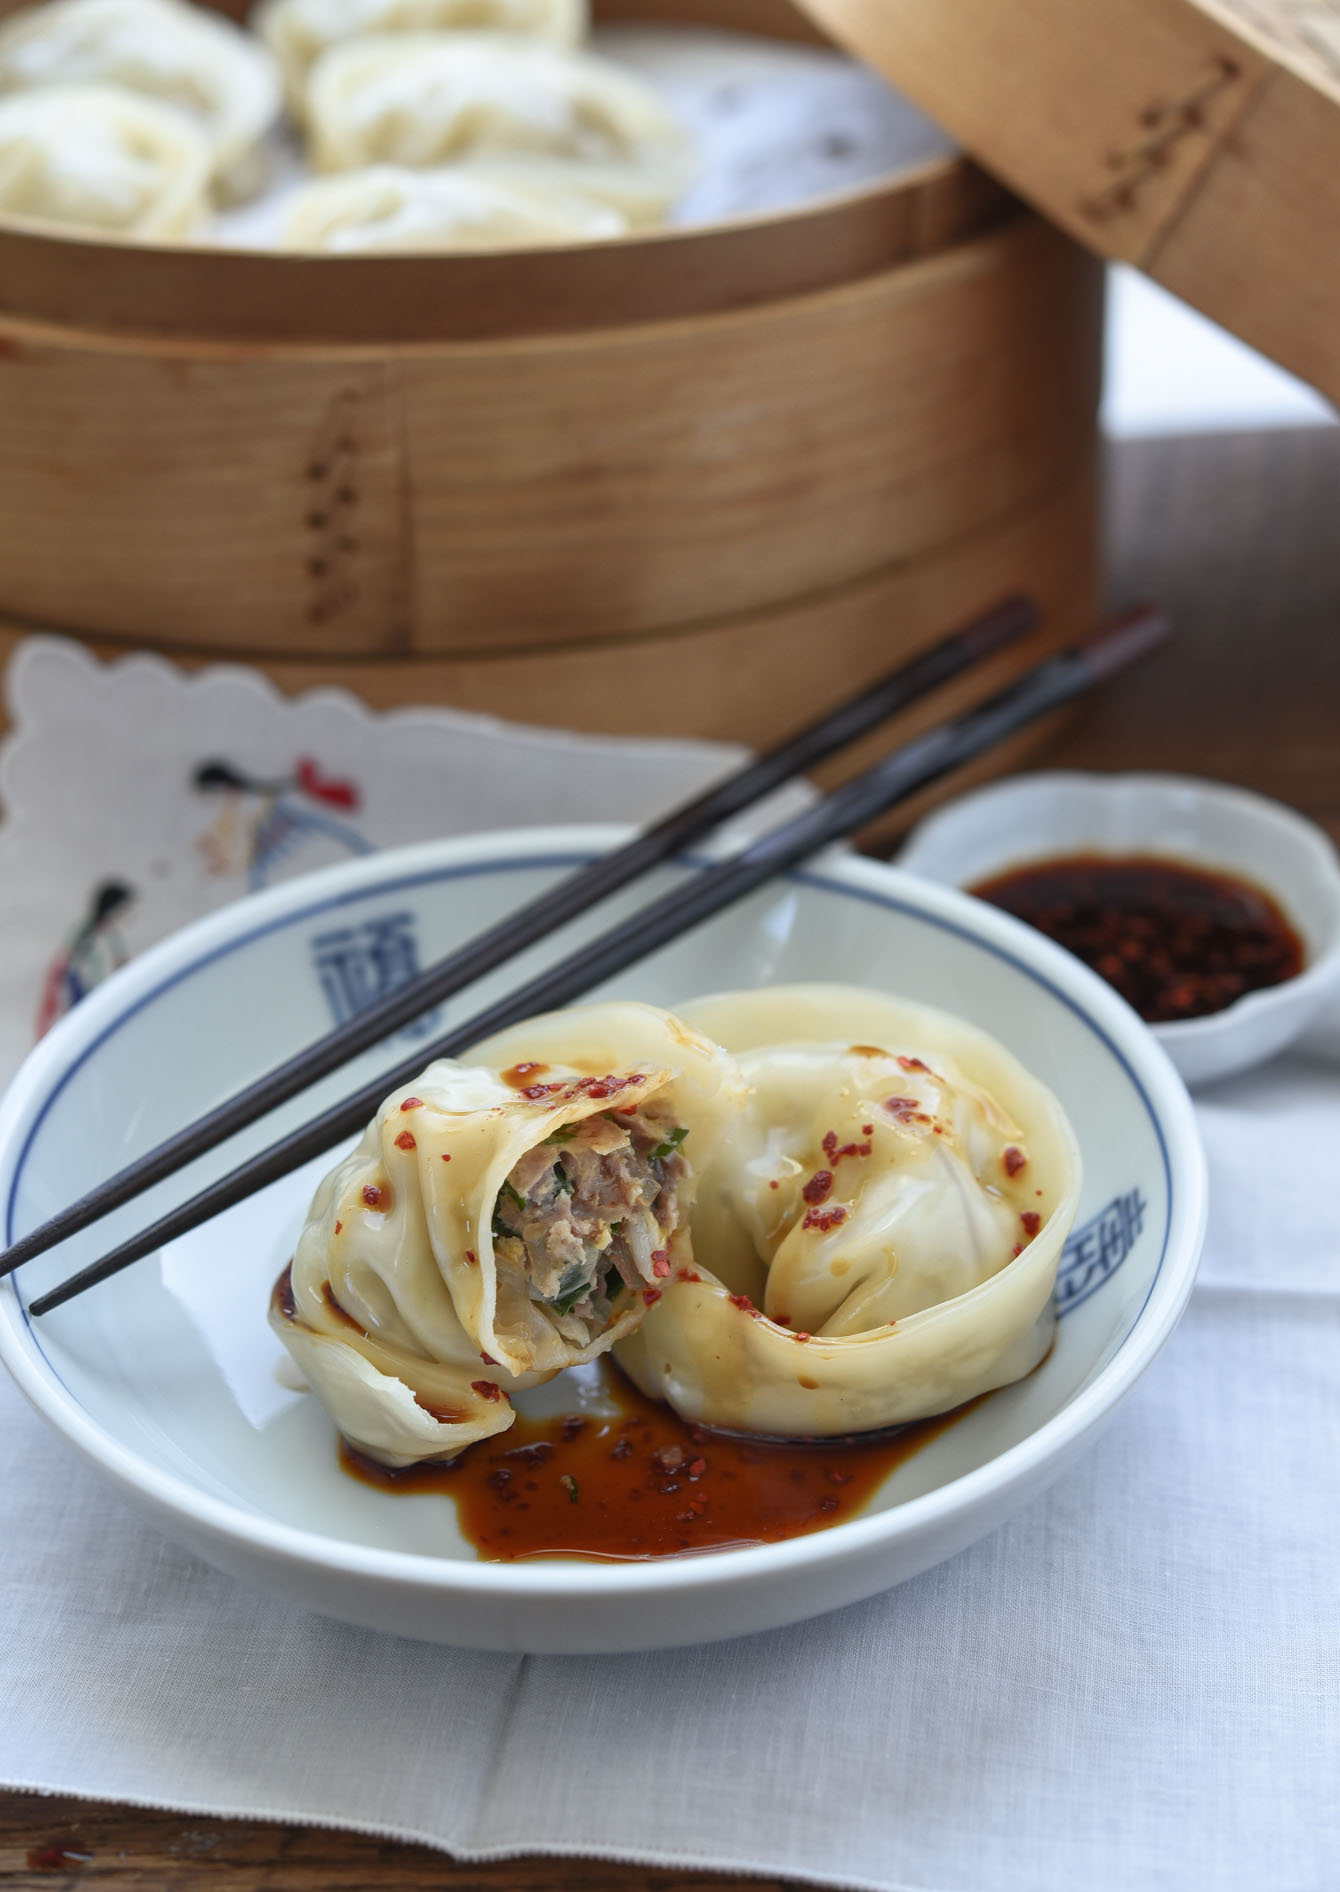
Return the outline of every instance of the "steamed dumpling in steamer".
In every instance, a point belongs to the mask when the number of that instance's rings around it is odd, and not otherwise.
[[[457,166],[421,171],[388,165],[337,175],[309,183],[291,198],[280,242],[285,249],[336,254],[479,251],[534,248],[604,240],[626,231],[627,221],[611,207],[571,193],[525,190]]]
[[[587,0],[267,0],[252,15],[252,25],[277,56],[283,71],[290,108],[301,118],[308,70],[319,56],[333,46],[355,38],[408,32],[483,31],[531,35],[564,46],[577,46],[584,38],[588,23]]]
[[[265,47],[221,15],[176,0],[53,0],[52,4],[23,8],[0,23],[0,94],[50,86],[114,85],[183,113],[199,128],[208,144],[213,174],[231,195],[239,186],[240,169],[279,115],[281,90],[277,66]]]
[[[149,241],[180,240],[200,233],[206,219],[211,154],[202,133],[178,112],[114,87],[49,87],[0,99],[0,217],[70,230]]]
[[[308,84],[308,108],[313,162],[320,170],[339,171],[385,162],[414,167],[465,164],[516,184],[583,192],[612,205],[637,224],[657,220],[685,186],[689,167],[688,136],[646,83],[597,56],[496,34],[377,36],[335,47],[317,61]]]
[[[469,1063],[441,1060],[385,1102],[358,1147],[322,1182],[271,1310],[272,1322],[341,1432],[359,1449],[391,1465],[447,1457],[513,1423],[507,1394],[593,1358],[636,1328],[676,1268],[689,1260],[688,1228],[698,1150],[707,1153],[742,1102],[743,1084],[730,1057],[670,1014],[642,1004],[610,1003],[540,1017],[476,1046]]]
[[[686,1006],[685,1016],[736,1055],[752,1095],[701,1179],[693,1223],[694,1269],[670,1282],[642,1329],[619,1345],[619,1359],[642,1388],[698,1423],[785,1436],[839,1436],[933,1415],[1022,1376],[1044,1357],[1053,1329],[1052,1295],[1061,1249],[1076,1211],[1081,1172],[1076,1142],[1057,1100],[987,1033],[931,1008],[845,987],[803,986],[725,995]]]

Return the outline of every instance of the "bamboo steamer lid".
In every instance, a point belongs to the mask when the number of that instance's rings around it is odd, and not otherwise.
[[[942,123],[972,154],[1089,249],[1136,267],[1333,398],[1340,401],[1340,0],[904,0],[803,0],[810,15]]]

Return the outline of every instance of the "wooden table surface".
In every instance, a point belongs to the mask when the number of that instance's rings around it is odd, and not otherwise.
[[[1154,598],[1169,608],[1176,639],[1147,666],[1122,678],[1066,728],[1045,760],[1059,766],[1180,770],[1236,782],[1282,799],[1320,821],[1340,840],[1340,429],[1321,429],[1124,443],[1110,451],[1108,484],[1110,596],[1114,605]],[[361,1888],[451,1888],[454,1892],[743,1892],[777,1892],[780,1882],[539,1858],[479,1867],[457,1865],[428,1850],[321,1830],[189,1816],[14,1793],[0,1795],[0,1882],[6,1887],[96,1886],[114,1892],[351,1892]]]

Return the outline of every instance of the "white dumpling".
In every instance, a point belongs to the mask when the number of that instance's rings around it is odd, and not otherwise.
[[[113,87],[49,87],[0,99],[0,216],[32,223],[152,241],[178,240],[199,234],[205,222],[210,166],[208,144],[194,125],[177,112]]]
[[[696,1150],[707,1154],[743,1099],[744,1086],[732,1059],[681,1021],[655,1007],[611,1002],[529,1020],[473,1049],[470,1063],[441,1059],[385,1101],[361,1142],[319,1186],[288,1271],[272,1299],[271,1320],[346,1439],[388,1464],[447,1457],[513,1423],[508,1394],[595,1357],[637,1326],[677,1267],[688,1264]]]
[[[291,198],[280,242],[285,249],[333,254],[481,251],[546,247],[614,238],[627,230],[626,219],[612,207],[567,193],[528,191],[456,167],[420,171],[394,166],[378,166],[317,180],[303,187]]]
[[[301,116],[307,74],[314,61],[329,48],[354,38],[410,32],[483,31],[533,35],[563,46],[577,46],[588,29],[587,0],[267,0],[253,13],[252,24],[277,57],[282,68],[291,108]]]
[[[207,142],[214,174],[231,192],[237,188],[235,174],[276,119],[282,102],[278,67],[268,50],[226,18],[178,0],[56,0],[51,4],[21,9],[0,24],[0,94],[49,86],[114,85],[183,112],[200,128]]]
[[[419,168],[458,162],[521,185],[578,190],[611,204],[636,224],[657,220],[681,191],[688,176],[689,147],[686,132],[641,79],[596,56],[499,34],[407,34],[373,37],[334,47],[313,66],[307,98],[313,162],[319,170],[340,171],[385,162]]]
[[[685,1006],[684,1017],[735,1054],[752,1093],[701,1176],[692,1227],[695,1266],[669,1283],[641,1329],[620,1342],[618,1357],[640,1386],[695,1422],[785,1436],[829,1436],[865,1431],[942,1412],[1026,1374],[1047,1351],[1053,1326],[1052,1295],[1061,1250],[1076,1211],[1081,1174],[1076,1142],[1057,1100],[986,1033],[929,1007],[844,987],[804,986],[731,994]]]

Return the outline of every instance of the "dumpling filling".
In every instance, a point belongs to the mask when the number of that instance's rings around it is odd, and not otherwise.
[[[678,1190],[689,1169],[680,1151],[687,1128],[637,1112],[603,1113],[563,1127],[516,1162],[499,1193],[492,1217],[496,1263],[521,1277],[529,1297],[560,1315],[604,1323],[622,1291],[653,1285],[670,1274],[669,1247],[679,1223]]]

